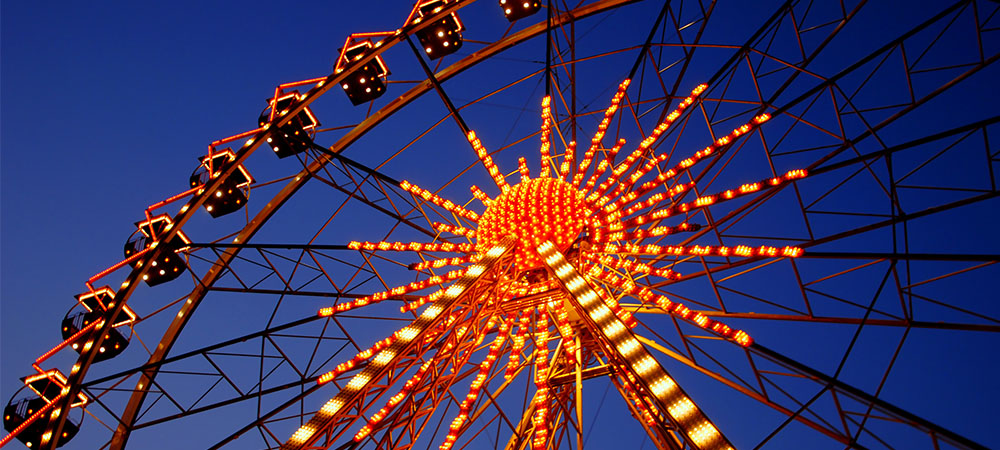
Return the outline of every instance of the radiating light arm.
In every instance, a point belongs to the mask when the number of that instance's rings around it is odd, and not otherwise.
[[[490,207],[491,198],[485,193],[476,185],[470,185],[470,190],[476,199],[480,200],[486,207]]]
[[[597,151],[597,147],[592,146],[592,147],[585,151],[582,159],[572,180],[571,184],[576,188],[580,189],[584,179],[586,176],[586,172],[589,168]]]
[[[468,140],[473,147],[477,154],[477,156],[496,184],[498,188],[500,188],[502,192],[505,192],[510,188],[503,175],[493,161],[489,153],[476,135],[474,131],[470,130],[467,135]]]
[[[575,155],[577,144],[574,140],[568,143],[564,156],[562,164],[560,166],[560,178],[567,180],[573,165],[575,165]]]
[[[660,237],[685,232],[691,232],[698,231],[701,227],[700,225],[691,223],[684,222],[676,226],[659,226],[648,229],[638,229],[631,231],[617,231],[601,235],[599,238],[594,239],[594,243],[603,243],[617,241],[636,240],[640,240],[653,237]]]
[[[422,297],[421,297],[416,300],[407,303],[400,307],[400,312],[405,313],[416,309],[428,303],[436,300],[441,297],[445,293],[445,289],[440,289],[430,294]]]
[[[692,446],[698,449],[733,449],[732,445],[683,391],[660,364],[617,317],[613,315],[584,277],[566,259],[551,242],[545,242],[536,249],[551,273],[557,278],[570,295],[570,301],[579,312],[586,317],[585,324],[614,359],[620,362],[627,374],[638,376],[636,381],[642,388],[641,394],[660,405],[664,405],[672,422]],[[674,405],[685,405],[675,409]]]
[[[645,214],[628,219],[623,222],[624,228],[629,228],[643,224],[647,222],[663,219],[678,214],[686,213],[690,211],[744,196],[766,188],[773,188],[784,185],[807,176],[807,172],[803,169],[796,169],[788,172],[782,176],[769,178],[758,182],[745,184],[735,189],[730,189],[720,193],[703,196],[698,198],[693,201],[674,205]]]
[[[368,421],[354,436],[354,441],[359,442],[369,435],[394,408],[416,389],[427,371],[436,363],[451,357],[457,340],[461,339],[468,330],[468,327],[462,327],[454,333],[459,338],[455,341],[449,341],[432,357],[423,363],[413,376],[405,383],[398,393],[389,398],[385,406],[371,416]],[[435,330],[442,328],[446,329],[452,325],[457,318],[454,314],[448,317],[443,325],[438,325]]]
[[[569,321],[569,315],[561,296],[550,299],[547,303],[547,312],[552,320],[556,324],[556,328],[562,339],[562,345],[565,352],[575,358],[576,352],[575,333],[572,326]]]
[[[484,253],[481,261],[469,267],[462,278],[458,279],[445,293],[411,323],[394,334],[395,340],[392,344],[378,352],[365,368],[357,374],[305,424],[299,427],[281,447],[282,450],[298,450],[311,444],[344,413],[344,408],[357,402],[359,397],[372,383],[379,382],[401,357],[408,354],[414,350],[414,346],[421,342],[435,326],[445,320],[444,311],[450,310],[468,291],[481,282],[487,271],[497,266],[503,258],[507,258],[513,247],[513,238],[506,238]]]
[[[624,376],[619,376],[619,382],[623,389],[626,399],[636,407],[642,420],[650,427],[655,427],[660,426],[655,407],[649,407],[644,401],[631,382]]]
[[[673,177],[684,172],[701,160],[714,153],[719,149],[728,145],[734,141],[739,137],[750,132],[759,127],[772,117],[767,113],[763,113],[754,117],[751,121],[732,130],[728,135],[717,138],[712,144],[697,152],[692,156],[681,161],[671,169],[665,172],[669,177]]]
[[[548,315],[541,311],[537,316],[535,328],[535,342],[536,346],[535,357],[535,380],[536,392],[533,400],[534,412],[532,419],[534,427],[534,435],[531,442],[533,450],[546,450],[549,434],[548,412],[550,401],[550,391],[548,382],[549,370],[548,349],[549,329]]]
[[[727,145],[740,136],[748,133],[768,120],[770,116],[766,113],[757,116],[750,122],[735,129],[728,135],[719,138],[709,146],[697,152],[692,156],[681,161],[673,168],[659,174],[655,180],[642,184],[638,189],[634,189],[624,196],[618,199],[608,207],[609,211],[614,211],[628,202],[641,197],[652,190],[686,171],[702,159],[714,153],[718,149]],[[656,164],[665,161],[665,154],[660,154],[651,161]],[[639,177],[630,177],[628,188],[637,181]],[[616,190],[614,194],[608,197],[613,198],[622,190]],[[627,183],[622,183],[621,187]]]
[[[449,200],[443,199],[435,194],[405,180],[400,183],[400,187],[414,195],[424,199],[450,212],[467,219],[473,222],[477,222],[479,218],[478,214],[472,211],[467,210],[461,206],[455,204]]]
[[[464,243],[455,244],[446,242],[442,243],[396,242],[388,242],[352,241],[348,243],[348,248],[354,250],[381,251],[414,251],[437,252],[455,252],[468,253],[474,251],[472,244]]]
[[[529,169],[527,165],[527,160],[523,157],[518,158],[518,168],[522,183],[530,179],[530,173]]]
[[[700,245],[678,246],[663,246],[651,244],[644,245],[628,244],[603,244],[594,249],[604,253],[627,254],[661,255],[666,256],[712,256],[735,257],[799,257],[804,252],[802,248],[793,246],[778,247],[766,246],[751,247],[744,245],[740,245],[733,247]]]
[[[739,137],[750,132],[768,120],[770,116],[766,113],[757,116],[750,122],[735,129],[728,135],[719,138],[709,146],[697,152],[692,156],[681,161],[674,167],[657,175],[655,179],[642,184],[638,189],[630,189],[642,176],[651,171],[654,166],[666,161],[668,154],[660,154],[650,160],[644,168],[631,175],[626,181],[617,184],[614,192],[601,199],[601,205],[617,197],[615,201],[604,207],[606,212],[611,213],[617,211],[626,204],[645,195],[652,190],[664,184],[668,181],[685,172],[699,161],[712,154],[717,150],[729,144]],[[616,197],[623,192],[627,192],[624,196]],[[602,184],[601,188],[611,187]],[[600,190],[602,196],[605,190]]]
[[[556,288],[557,284],[552,280],[548,280],[528,285],[511,287],[509,291],[512,298],[519,297],[529,296],[549,291]]]
[[[436,360],[430,359],[423,364],[411,378],[407,381],[399,392],[391,397],[384,407],[370,417],[367,422],[355,435],[353,439],[355,442],[359,442],[369,435],[381,422],[405,397],[409,395],[420,382],[426,372]],[[449,342],[442,351],[446,352],[450,350],[453,344]]]
[[[658,164],[667,160],[668,154],[661,154],[651,159],[639,169],[633,173],[626,179],[617,183],[613,191],[606,198],[616,198],[615,201],[603,206],[604,212],[613,212],[625,204],[639,197],[640,193],[632,189],[637,181],[657,167]],[[662,174],[656,178],[659,182]],[[618,196],[625,192],[625,196]]]
[[[478,255],[474,254],[467,255],[449,258],[432,259],[418,263],[409,264],[408,269],[416,271],[420,271],[430,268],[438,269],[447,266],[454,266],[470,262],[475,262],[479,260]]]
[[[616,113],[627,88],[632,80],[626,79],[620,83],[616,92],[612,99],[611,104],[604,112],[604,116],[598,126],[598,129],[591,141],[591,145],[585,153],[584,157],[579,166],[577,174],[573,177],[572,186],[579,188],[593,157],[599,148],[612,119]]]
[[[322,317],[327,317],[337,313],[342,313],[360,307],[381,302],[387,299],[428,288],[428,287],[440,285],[446,282],[454,280],[464,275],[467,269],[457,269],[440,276],[435,276],[422,280],[413,282],[406,285],[398,286],[386,291],[382,291],[375,294],[363,297],[350,302],[344,302],[332,307],[327,307],[320,310],[318,314]]]
[[[518,331],[512,338],[512,345],[509,354],[509,361],[505,371],[504,377],[507,381],[516,373],[526,340],[526,336],[530,325],[531,309],[529,308],[520,312],[518,319]]]
[[[433,226],[436,231],[444,233],[448,233],[466,237],[471,239],[475,239],[476,231],[472,229],[454,225],[437,222],[433,222]]]
[[[370,347],[356,354],[352,359],[337,365],[335,369],[324,374],[317,379],[317,384],[324,384],[334,379],[343,373],[353,368],[358,364],[369,359],[378,352],[392,344],[396,339],[394,335],[377,342]]]
[[[741,330],[731,328],[725,324],[712,319],[705,315],[691,310],[683,304],[671,301],[665,296],[654,293],[646,287],[638,286],[630,279],[618,276],[602,270],[596,266],[591,266],[588,270],[588,274],[601,280],[606,284],[621,290],[624,294],[633,296],[648,304],[654,304],[665,312],[705,329],[716,333],[721,337],[734,342],[741,346],[746,347],[752,344],[753,340],[748,334]]]
[[[664,200],[670,200],[696,186],[694,181],[684,184],[679,184],[671,188],[666,191],[655,194],[641,201],[636,202],[623,210],[623,215],[627,216],[643,209],[649,208]],[[631,197],[632,199],[640,197],[650,190],[661,184],[654,182],[649,182],[644,184],[637,190],[632,191],[621,198],[626,198]],[[648,190],[643,191],[648,183],[650,186]],[[651,185],[656,184],[656,186]]]
[[[471,383],[469,391],[459,406],[459,412],[449,426],[449,430],[444,441],[440,446],[440,450],[449,450],[454,444],[462,430],[465,423],[468,419],[469,413],[474,405],[479,394],[487,380],[491,369],[494,363],[499,357],[499,352],[507,337],[513,318],[512,314],[500,322],[495,339],[491,344],[484,360],[479,366],[479,371]]]
[[[637,162],[641,157],[647,153],[650,149],[662,135],[683,112],[687,107],[694,103],[695,99],[707,88],[707,84],[701,84],[694,89],[688,97],[681,101],[677,108],[668,115],[639,145],[626,159],[613,170],[613,176],[608,180],[619,178]],[[602,186],[597,197],[603,196],[606,191],[614,182]],[[624,188],[625,183],[621,183],[610,197],[614,197],[620,193]],[[662,161],[657,160],[661,158],[665,161],[667,156],[662,155],[654,158],[657,164]],[[646,170],[647,173],[651,168]]]
[[[588,253],[583,254],[584,258],[594,263],[599,263],[612,268],[629,271],[629,272],[666,278],[669,279],[678,279],[681,275],[670,268],[664,267],[657,267],[627,259],[622,258],[618,258],[608,254],[600,254]]]
[[[626,143],[626,139],[619,139],[611,149],[607,153],[602,161],[598,164],[593,173],[586,183],[582,190],[586,192],[591,191],[597,182],[612,165],[616,156]],[[588,196],[588,201],[591,201],[590,196]],[[595,199],[600,196],[594,196]]]
[[[540,172],[540,177],[545,178],[549,176],[550,168],[551,138],[551,128],[553,121],[551,110],[551,96],[545,96],[542,101],[542,111],[541,115],[542,119],[541,132],[540,161],[541,165]]]

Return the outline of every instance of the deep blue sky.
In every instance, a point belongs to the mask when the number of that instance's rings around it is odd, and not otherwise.
[[[47,4],[4,2],[0,14],[0,84],[0,325],[0,401],[7,402],[36,357],[59,342],[58,324],[89,276],[121,259],[121,248],[145,206],[184,189],[196,161],[210,141],[249,129],[276,83],[328,75],[335,53],[349,32],[389,30],[399,26],[411,7],[406,2],[381,0],[348,5],[343,2],[299,2],[292,6],[260,1],[227,4],[106,2]],[[906,364],[913,377],[901,376],[895,399],[925,398],[907,405],[990,446],[1000,442],[980,428],[992,421],[976,413],[1000,400],[996,386],[978,379],[997,367],[994,337],[924,333],[907,340]],[[829,75],[940,6],[930,0],[901,12],[879,4],[870,6],[842,39],[842,51],[817,62],[816,71]],[[997,95],[988,89],[998,73],[994,69],[969,80],[960,92],[967,97],[940,100],[947,115],[929,129],[920,129],[920,121],[887,132],[896,142],[995,114]],[[942,230],[941,250],[997,253],[997,243],[986,236],[995,213],[986,207],[949,218],[958,228]],[[709,30],[708,43],[740,44],[774,7],[757,8],[722,2]],[[499,143],[509,129],[489,129],[492,120],[522,113],[518,127],[537,128],[537,92],[528,87],[523,98],[501,98],[480,113],[469,112],[470,124]],[[385,168],[387,175],[440,185],[447,179],[436,174],[467,166],[470,160],[437,160],[433,157],[404,159]],[[401,126],[381,131],[347,155],[377,165],[410,131]],[[603,106],[613,86],[628,70],[611,63],[580,75],[590,93],[585,100]],[[364,108],[351,110],[340,92],[332,92],[325,125],[355,122]],[[494,2],[484,1],[462,11],[467,24],[484,23],[503,29]],[[272,178],[289,173],[296,164],[261,154],[251,172]],[[982,275],[958,289],[962,296],[989,299],[993,284]],[[439,100],[430,98],[411,107],[406,114],[437,120],[444,112]],[[622,12],[645,33],[656,4]],[[256,323],[213,328],[206,339],[220,340],[260,326]],[[297,218],[322,213],[300,203],[275,223],[292,228]],[[421,76],[410,58],[406,64],[389,64],[397,81]],[[376,238],[358,230],[326,237],[325,244]],[[763,343],[785,341],[790,324],[785,328],[757,330]],[[452,123],[445,123],[436,134],[447,145],[463,145]],[[509,64],[521,73],[542,55],[514,53]],[[510,78],[500,72],[475,74],[487,84]],[[707,79],[717,67],[707,63],[690,80]],[[808,354],[808,343],[783,342],[790,350]],[[451,189],[462,202],[468,197],[463,181]],[[82,436],[65,448],[91,448]],[[121,271],[106,281],[114,286],[125,276]],[[753,181],[769,174],[753,172],[744,179]],[[391,94],[401,94],[407,86],[394,85]],[[843,329],[830,333],[843,343]],[[223,233],[197,235],[207,241]],[[268,236],[281,236],[278,224]],[[522,152],[533,155],[534,143]],[[500,162],[512,169],[510,157]]]

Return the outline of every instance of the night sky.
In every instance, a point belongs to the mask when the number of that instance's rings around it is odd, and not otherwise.
[[[256,1],[224,3],[59,2],[55,4],[2,3],[0,119],[0,397],[6,406],[37,357],[60,342],[59,324],[90,276],[121,260],[122,246],[149,205],[187,189],[188,178],[209,142],[251,129],[277,83],[327,76],[348,33],[399,28],[412,7],[404,1],[297,2],[292,6]],[[880,397],[989,447],[1000,447],[994,425],[1000,390],[988,377],[1000,367],[996,357],[997,332],[911,329]],[[493,187],[440,99],[430,91],[342,153],[397,180],[406,179],[435,190],[456,177],[440,194],[463,204],[470,199],[468,184]],[[460,106],[516,80],[526,80],[463,110],[463,117],[491,149],[511,146],[495,157],[504,172],[514,171],[518,155],[537,165],[537,136],[517,142],[539,129],[538,105],[543,94],[544,41],[535,38],[443,84]],[[327,228],[321,228],[345,196],[312,180],[256,236],[255,242],[345,244],[351,240],[430,240],[352,201]],[[311,315],[331,298],[290,297],[278,308],[275,296],[210,295],[178,342],[175,354]],[[869,152],[997,115],[996,64],[966,79],[858,145],[858,152]],[[933,159],[942,146],[915,149],[912,161],[900,155],[896,171],[915,170],[905,184],[957,187],[951,190],[906,190],[907,212],[990,191],[989,174],[1000,166],[984,160],[982,132]],[[867,5],[808,68],[820,77],[833,75],[944,8],[938,1],[923,1],[896,8],[888,1]],[[996,265],[967,262],[915,262],[905,275],[920,280],[976,266],[974,270],[922,290],[927,297],[974,312],[966,316],[925,304],[919,319],[997,326]],[[908,229],[912,253],[1000,254],[994,225],[1000,205],[995,197],[917,221]],[[661,360],[739,448],[754,446],[785,417],[665,357]],[[857,327],[722,318],[748,331],[759,343],[833,374]],[[88,379],[141,365],[171,319],[173,304],[193,288],[187,276],[158,288],[140,287],[128,303],[149,320],[123,356],[94,366]],[[133,433],[135,448],[205,448],[245,424],[257,408],[247,403]],[[646,1],[577,24],[581,55],[641,45],[662,3]],[[591,448],[652,446],[607,382],[594,380],[585,397]],[[873,393],[904,331],[899,327],[865,327],[841,378]],[[721,0],[704,32],[703,43],[741,46],[779,5]],[[577,86],[581,110],[602,110],[637,56],[633,49],[579,64]],[[776,197],[730,234],[801,239],[801,212],[793,197]],[[296,158],[277,159],[263,146],[246,163],[262,187],[250,195],[250,218],[302,167]],[[443,68],[503,34],[508,25],[494,2],[483,1],[460,10],[469,40],[457,55],[444,58]],[[827,211],[887,213],[887,200],[864,173],[819,205]],[[795,274],[784,264],[732,281],[731,288],[776,300],[794,298]],[[404,43],[385,53],[392,83],[374,108],[382,107],[426,77]],[[976,57],[971,32],[946,33],[932,51],[907,55],[913,65],[942,66]],[[312,106],[325,129],[353,126],[366,117],[367,105],[355,107],[335,88]],[[889,263],[881,262],[821,289],[867,306]],[[858,109],[909,100],[903,80],[880,72],[870,86],[848,93]],[[236,232],[248,220],[244,211],[214,221],[201,210],[183,229],[196,242],[210,242]],[[714,192],[773,175],[759,156],[734,159],[707,191]],[[680,83],[679,96],[714,75],[735,49],[701,48]],[[893,235],[883,230],[820,247],[827,252],[889,252]],[[843,448],[796,422],[770,448]],[[368,345],[399,327],[403,322],[357,320],[351,335]],[[80,435],[63,448],[96,448],[110,438],[107,429],[88,416]],[[804,260],[801,276],[816,279],[862,263],[857,260]],[[813,200],[859,166],[801,182],[802,195]],[[671,138],[683,156],[710,140],[703,122]],[[704,279],[673,287],[671,293],[716,307],[714,294]],[[833,214],[827,219],[812,216],[820,236],[874,220]],[[924,73],[914,84],[919,96],[969,67]],[[787,149],[808,149],[835,141],[799,131],[787,134]],[[783,105],[818,82],[803,75],[774,104]],[[807,165],[823,153],[791,155],[777,173]],[[67,371],[78,355],[66,349],[44,365]],[[990,59],[1000,48],[997,31],[984,33],[982,53]],[[728,97],[754,100],[752,84],[734,82]],[[415,280],[404,268],[386,266],[386,276],[403,283]],[[588,142],[598,120],[589,115],[580,125],[580,141]],[[355,353],[348,350],[310,370],[320,374]],[[647,320],[651,329],[675,333],[669,320],[657,315]],[[864,132],[865,123],[845,114],[848,138]],[[328,387],[306,401],[307,408],[317,408],[335,392]],[[315,142],[329,147],[345,132],[345,128],[318,135]],[[918,50],[942,30],[938,27],[906,43]],[[121,269],[95,284],[117,287],[129,272]],[[865,111],[865,119],[875,124],[899,109]],[[989,127],[988,151],[995,154],[1000,137],[996,124]],[[738,311],[773,312],[757,303],[736,301]],[[260,435],[235,442],[232,448],[260,448]],[[978,21],[985,22],[997,5],[978,2]],[[298,426],[290,421],[274,426],[283,441]],[[844,87],[860,85],[867,71],[845,76]],[[232,362],[251,377],[260,369],[247,362]],[[740,124],[736,118],[717,125],[722,133]],[[817,314],[837,315],[846,310],[836,304]],[[952,26],[968,28],[969,8]],[[880,292],[880,307],[900,299]],[[373,292],[377,283],[355,285],[359,292]],[[886,164],[879,159],[872,171],[883,177]],[[337,347],[322,347],[320,359],[327,359]],[[394,307],[374,310],[401,319]],[[895,448],[917,445],[904,436]],[[182,202],[159,211],[175,215]],[[321,280],[303,289],[323,290]],[[899,53],[880,63],[890,68]],[[632,133],[627,149],[642,139]],[[775,130],[770,142],[785,142]],[[924,172],[917,165],[932,158]],[[201,394],[184,392],[187,401]]]

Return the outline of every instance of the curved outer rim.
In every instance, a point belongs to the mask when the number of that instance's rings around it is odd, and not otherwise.
[[[203,277],[201,281],[191,293],[161,339],[146,365],[158,363],[166,357],[179,335],[208,290],[223,272],[221,268],[227,267],[239,252],[240,248],[231,248],[224,252]],[[240,232],[233,242],[247,242],[308,179],[332,159],[327,155],[320,155],[274,196],[260,212]],[[471,67],[499,53],[546,32],[546,22],[539,22],[473,53],[435,74],[440,82],[454,77]],[[434,89],[430,80],[425,80],[390,102],[359,124],[329,148],[332,152],[340,153],[377,125],[422,95]],[[152,383],[158,373],[158,365],[142,372],[112,438],[111,449],[124,448]],[[602,0],[552,18],[553,27],[635,2],[640,0]],[[373,58],[392,46],[405,40],[408,33],[399,32],[366,58]],[[307,95],[307,99],[287,116],[291,117],[326,90],[326,88],[314,95]],[[236,162],[240,163],[263,141],[255,136],[251,149]],[[343,76],[328,78],[324,87],[337,86]],[[452,5],[452,10],[458,10],[475,0],[470,0]],[[201,203],[195,199],[187,205],[189,211],[197,209]],[[419,28],[407,30],[411,33]],[[179,224],[174,230],[181,229]],[[189,213],[184,221],[191,217]]]

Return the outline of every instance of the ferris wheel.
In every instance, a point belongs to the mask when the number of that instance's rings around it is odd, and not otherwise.
[[[965,390],[984,392],[979,404],[935,394],[985,368],[922,348],[930,340],[991,351],[1000,331],[1000,314],[993,295],[1000,251],[985,226],[997,216],[998,116],[980,107],[1000,53],[1000,4],[963,0],[908,10],[886,22],[888,4],[787,1],[766,8],[709,1],[596,0],[579,2],[420,0],[407,17],[386,19],[387,32],[358,31],[331,48],[331,71],[260,94],[264,111],[246,111],[251,129],[210,143],[182,189],[140,211],[120,261],[88,279],[60,326],[63,341],[25,367],[24,387],[4,408],[5,446],[81,448],[533,448],[981,448],[996,443],[989,430],[948,414],[992,406],[987,376]]]

